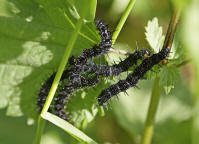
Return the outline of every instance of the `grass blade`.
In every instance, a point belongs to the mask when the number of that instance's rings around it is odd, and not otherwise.
[[[60,118],[55,115],[52,114],[48,112],[44,113],[46,114],[41,114],[42,118],[43,118],[49,121],[57,126],[61,128],[72,136],[79,141],[85,143],[94,144],[98,144],[95,141],[90,138],[85,134],[81,131],[66,121]]]

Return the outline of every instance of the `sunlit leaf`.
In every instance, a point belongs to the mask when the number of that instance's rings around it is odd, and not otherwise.
[[[147,41],[155,53],[158,53],[161,48],[162,48],[164,40],[165,36],[164,38],[162,27],[161,28],[158,24],[158,20],[157,18],[153,18],[152,21],[148,21],[148,23],[146,27],[145,26],[146,33],[145,31],[146,39]]]
[[[58,1],[54,0],[47,1],[41,0],[32,1],[14,0],[8,1],[0,0],[0,54],[0,108],[8,107],[7,110],[7,115],[18,116],[25,114],[32,116],[38,113],[36,103],[38,94],[42,84],[57,68],[63,55],[66,45],[71,42],[69,40],[75,29],[75,25],[78,20],[78,14],[80,17],[82,12],[79,6],[84,2],[80,1],[75,1],[75,5],[68,1],[62,0]],[[80,32],[72,53],[76,55],[82,52],[83,48],[91,48],[94,44],[99,42],[100,38],[93,22],[96,5],[96,1],[90,2],[87,0],[87,6],[91,8],[88,10],[85,18],[86,20]]]

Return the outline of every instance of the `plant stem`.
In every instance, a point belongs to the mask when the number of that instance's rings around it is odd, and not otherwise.
[[[114,34],[113,32],[112,40],[112,44],[114,44],[122,28],[124,24],[132,9],[136,1],[137,0],[130,0],[127,7],[124,12],[116,28]]]
[[[40,144],[41,139],[41,135],[42,135],[45,124],[45,120],[40,116],[39,115],[37,127],[36,138],[34,143],[36,144]]]
[[[64,70],[65,66],[66,65],[71,52],[77,38],[78,34],[79,30],[80,31],[82,23],[83,23],[83,19],[80,19],[77,24],[76,29],[75,29],[73,34],[70,40],[69,39],[70,43],[67,46],[63,56],[57,72],[53,82],[49,93],[46,100],[43,108],[41,114],[45,114],[47,112],[50,105],[54,96],[59,83],[61,77]],[[44,121],[40,115],[38,119],[38,125],[36,137],[36,143],[39,144],[41,137],[41,135],[43,131],[44,125]]]
[[[93,0],[89,2],[91,3],[90,6],[91,4],[90,9],[91,7],[89,14],[92,14],[92,18],[90,19],[94,20],[96,12],[97,0]]]
[[[198,87],[199,83],[199,67],[198,62],[199,61],[194,61],[194,74],[193,79],[194,77],[193,82],[192,90],[193,92],[193,101],[194,105],[193,109],[193,113],[192,128],[192,143],[194,144],[198,144],[199,140],[198,134],[199,132],[199,128],[198,124],[199,118],[199,110],[198,112],[199,106],[199,91]],[[196,60],[198,58],[194,59]]]
[[[142,138],[141,144],[149,144],[151,143],[152,133],[153,135],[154,123],[156,114],[159,102],[159,98],[160,98],[162,88],[159,85],[159,77],[156,77],[156,79],[154,81],[152,92],[150,103],[148,111],[147,118],[145,123],[144,132]]]
[[[77,27],[70,40],[69,40],[70,42],[66,48],[65,53],[64,51],[64,56],[63,56],[57,72],[52,85],[49,93],[43,108],[41,114],[43,114],[47,112],[53,98],[59,83],[60,79],[65,68],[65,64],[66,65],[71,52],[77,38],[79,30],[80,30],[82,24],[82,20],[80,20],[77,25]]]
[[[154,81],[150,103],[145,124],[144,130],[141,141],[141,144],[150,144],[151,142],[152,137],[153,133],[155,118],[158,106],[161,93],[162,87],[159,86],[159,77],[156,77],[156,79]],[[180,10],[175,10],[171,18],[169,26],[167,32],[163,47],[163,48],[165,47],[171,49],[173,42],[174,37],[176,29],[180,16]]]
[[[173,42],[173,41],[175,34],[178,22],[179,22],[181,11],[180,9],[176,10],[175,10],[171,18],[169,26],[167,30],[167,32],[163,47],[169,47],[167,48],[171,49]]]

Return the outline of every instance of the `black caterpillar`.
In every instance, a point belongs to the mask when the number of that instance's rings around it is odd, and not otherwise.
[[[80,75],[81,80],[81,83],[79,83],[69,82],[59,93],[57,98],[55,98],[54,110],[56,115],[66,120],[68,120],[68,118],[69,117],[65,116],[69,114],[64,111],[66,108],[66,103],[73,92],[79,89],[87,87],[94,86],[99,82],[99,77],[98,75],[102,75],[107,77],[112,76],[118,75],[122,72],[127,71],[132,65],[136,64],[137,60],[141,59],[145,56],[149,56],[151,51],[147,50],[137,50],[132,54],[131,54],[123,61],[122,61],[118,64],[116,64],[112,66],[103,66],[92,63],[88,63],[82,68],[81,72],[95,73],[97,76],[94,78],[86,79]],[[52,83],[55,76],[55,72],[46,82],[44,86],[40,92],[38,100],[38,105],[40,111],[42,109],[46,99],[48,93]],[[64,71],[60,81],[62,81],[68,78],[72,70],[70,69],[71,70],[66,70]],[[50,111],[52,111],[51,109],[50,107]]]
[[[136,67],[133,73],[128,75],[126,79],[127,80],[121,80],[117,83],[102,91],[100,95],[99,95],[97,99],[100,106],[104,105],[110,98],[120,93],[125,91],[131,87],[135,87],[138,82],[146,73],[148,71],[155,65],[159,63],[167,57],[170,52],[170,49],[166,47],[163,47],[161,51],[158,53],[152,55],[152,56],[145,59],[143,61],[138,67]]]
[[[67,118],[68,113],[65,112],[66,107],[66,103],[73,92],[79,89],[87,87],[94,87],[99,81],[99,76],[97,75],[102,75],[107,77],[112,76],[118,75],[123,72],[128,70],[132,65],[136,64],[137,61],[145,56],[149,56],[150,55],[150,51],[148,50],[137,50],[132,54],[131,54],[123,61],[122,61],[118,64],[116,64],[112,66],[105,66],[97,65],[94,63],[86,63],[86,65],[81,68],[82,72],[87,71],[85,72],[91,73],[91,72],[96,74],[96,76],[94,78],[86,79],[80,75],[79,77],[81,78],[81,83],[77,82],[78,83],[74,83],[74,80],[72,83],[70,82],[63,88],[61,92],[59,92],[58,98],[55,99],[55,114],[63,119],[67,120],[68,122],[69,118],[68,116]]]
[[[112,45],[112,35],[108,27],[103,21],[99,20],[95,20],[95,22],[96,26],[99,31],[101,37],[101,41],[100,44],[96,45],[91,49],[85,49],[81,55],[76,58],[73,58],[73,63],[71,64],[76,66],[79,65],[83,65],[90,59],[92,59],[96,57],[99,57],[107,53]]]
[[[69,78],[69,82],[58,94],[57,98],[55,98],[55,104],[54,106],[50,106],[49,111],[53,111],[51,107],[54,107],[54,113],[58,116],[66,120],[69,120],[66,116],[65,109],[65,105],[71,94],[78,89],[93,86],[99,81],[99,77],[97,76],[93,78],[85,78],[81,76],[81,73],[84,72],[83,66],[88,60],[98,56],[98,57],[107,53],[110,48],[112,44],[112,36],[110,31],[108,27],[104,22],[100,20],[96,20],[95,23],[100,33],[101,37],[101,42],[99,45],[95,45],[92,49],[86,49],[81,55],[76,58],[72,56],[69,60],[69,63],[71,68],[69,70],[65,70],[62,76],[61,81],[65,81],[64,80]],[[55,76],[55,73],[51,75],[51,76],[43,85],[40,91],[39,96],[37,100],[38,108],[39,111],[41,111],[45,102],[51,86]]]
[[[92,86],[93,88],[99,81],[99,77],[97,76],[90,78],[87,79],[81,76],[81,83],[77,84],[74,85],[73,83],[69,83],[65,85],[63,89],[59,92],[57,98],[55,99],[54,110],[55,114],[61,118],[67,121],[71,118],[67,117],[70,114],[67,112],[65,112],[66,106],[66,102],[67,104],[68,100],[74,91],[78,90],[78,89],[90,87]]]
[[[136,64],[138,60],[143,58],[144,56],[148,57],[150,55],[150,51],[146,49],[147,50],[137,50],[132,54],[129,55],[125,60],[120,62],[119,64],[114,64],[113,66],[103,65],[103,66],[98,64],[92,63],[94,62],[88,63],[84,66],[84,70],[88,72],[89,73],[94,73],[98,75],[102,75],[106,77],[116,76],[123,72],[127,71],[130,67]]]
[[[39,95],[37,101],[38,110],[41,111],[43,107],[46,100],[48,94],[50,90],[52,84],[56,74],[55,71],[46,81],[42,86],[42,88],[40,90]],[[68,77],[69,77],[69,75],[71,70],[64,70],[64,71],[63,73],[60,81],[62,81]],[[49,111],[52,111],[50,106]]]
[[[48,111],[51,112],[53,111],[56,115],[65,120],[69,121],[69,117],[67,117],[68,113],[65,112],[66,107],[66,103],[74,91],[75,91],[82,88],[93,87],[99,82],[99,77],[97,76],[91,78],[87,78],[87,79],[81,76],[81,83],[76,84],[68,82],[70,83],[68,83],[58,92],[58,96],[54,99],[54,104],[53,106],[51,105]],[[42,87],[40,91],[39,96],[37,100],[38,110],[41,111],[43,107],[50,89],[51,86],[55,76],[55,73],[53,73],[50,77],[45,83]],[[62,80],[61,83],[64,79],[62,78],[66,78],[68,76],[69,72],[69,70],[65,70],[63,73],[61,80]],[[55,109],[52,109],[53,108]]]
[[[96,45],[91,49],[88,49],[84,50],[82,54],[76,58],[72,57],[70,60],[70,64],[73,65],[73,71],[70,77],[70,81],[74,83],[81,83],[80,73],[83,71],[83,66],[81,65],[85,65],[88,61],[89,60],[94,58],[95,57],[99,57],[107,53],[112,45],[112,36],[110,31],[108,27],[103,21],[99,20],[95,20],[95,23],[97,28],[99,32],[101,37],[101,41],[100,44]]]

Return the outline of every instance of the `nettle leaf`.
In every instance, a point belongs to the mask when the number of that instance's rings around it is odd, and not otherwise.
[[[187,53],[184,47],[180,45],[179,39],[177,33],[175,37],[172,45],[171,52],[169,55],[168,60],[169,58],[169,63],[172,64],[176,65],[180,64],[184,61],[185,61],[186,56],[187,58]]]
[[[183,56],[183,52],[184,53],[181,47],[179,47],[178,39],[179,38],[175,37],[171,50],[171,52],[168,57],[169,61],[169,65],[165,66],[162,69],[161,67],[159,75],[160,77],[160,84],[164,89],[167,95],[173,87],[174,89],[174,85],[179,77],[180,76],[177,68],[171,65],[175,65],[181,63],[185,56]],[[164,40],[165,38],[163,34],[162,33],[162,26],[161,28],[158,24],[158,20],[157,18],[153,18],[153,20],[148,22],[147,26],[145,27],[146,31],[145,33],[146,37],[147,40],[152,49],[153,49],[155,53],[158,53],[163,46]],[[159,72],[159,66],[154,66],[152,70],[155,71],[153,72],[148,72],[146,76],[147,78],[151,79],[158,74],[154,74],[154,72]]]
[[[74,47],[72,54],[76,55],[82,52],[83,48],[90,48],[95,44],[99,42],[100,38],[93,21],[96,4],[91,0],[86,0],[86,3],[76,0],[74,5],[70,1],[62,0],[57,1],[55,0],[46,1],[42,0],[33,1],[13,0],[8,1],[4,0],[0,0],[1,5],[0,8],[0,78],[0,108],[7,108],[7,115],[12,116],[20,116],[24,114],[31,116],[37,113],[37,109],[36,100],[42,84],[50,75],[54,71],[56,71],[65,50],[66,45],[71,42],[69,40],[75,28],[75,25],[79,18],[77,15],[81,16],[81,11],[77,5],[92,7],[89,11],[90,14],[86,13],[85,22],[80,32]]]
[[[177,68],[173,66],[164,66],[161,70],[159,76],[160,74],[160,86],[164,88],[166,94],[168,95],[171,89],[175,87],[174,86],[176,83],[180,78],[180,76],[178,68]]]
[[[165,37],[163,34],[162,26],[161,28],[158,23],[158,19],[156,17],[151,20],[153,21],[148,21],[148,23],[146,27],[145,28],[146,32],[145,33],[147,42],[148,42],[150,46],[156,54],[157,53],[158,53],[161,48],[162,48]]]

